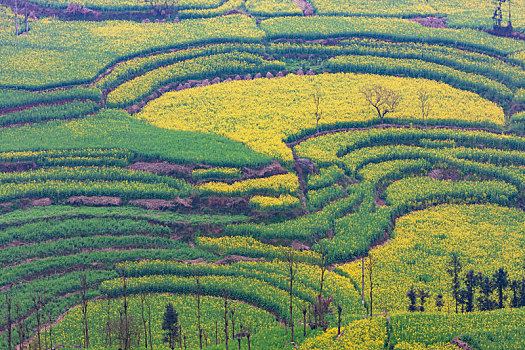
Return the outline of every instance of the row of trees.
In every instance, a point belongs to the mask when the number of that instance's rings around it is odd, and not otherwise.
[[[393,90],[380,85],[375,85],[367,87],[361,88],[360,92],[364,97],[368,105],[376,110],[378,117],[382,125],[387,114],[396,112],[402,100],[401,94]],[[422,89],[418,91],[417,98],[417,106],[420,111],[420,115],[426,127],[427,123],[428,117],[432,109],[431,98],[431,94],[427,91]],[[319,135],[319,123],[323,116],[323,111],[321,107],[323,94],[321,89],[319,86],[315,86],[312,94],[313,102],[312,112],[310,113],[315,120],[316,124],[316,131]]]
[[[452,279],[452,295],[455,301],[455,306],[456,314],[460,307],[462,312],[471,312],[476,308],[481,311],[505,308],[506,294],[509,287],[512,295],[509,305],[511,307],[521,307],[525,306],[525,278],[518,280],[510,280],[507,272],[504,268],[500,268],[491,275],[484,275],[481,273],[476,273],[473,269],[469,270],[463,278],[459,277],[463,268],[459,257],[455,254],[453,254],[449,263],[448,273]]]
[[[452,254],[447,271],[451,278],[451,290],[455,305],[455,312],[471,312],[476,310],[485,311],[505,308],[508,292],[512,295],[508,304],[509,307],[525,307],[525,278],[518,280],[512,280],[508,278],[508,273],[504,268],[500,268],[491,275],[485,275],[479,272],[477,273],[471,268],[463,277],[461,274],[463,267],[458,255]],[[428,291],[421,289],[416,290],[412,286],[406,295],[409,300],[408,311],[413,312],[420,312],[425,311],[425,304],[427,300],[431,295]],[[439,312],[444,305],[443,294],[438,294],[435,298],[435,306]]]

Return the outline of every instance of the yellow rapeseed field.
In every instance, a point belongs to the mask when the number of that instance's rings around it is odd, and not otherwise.
[[[455,89],[445,84],[429,80],[379,76],[375,75],[338,73],[340,74],[323,74],[311,77],[291,75],[276,79],[259,79],[247,81],[239,81],[168,93],[146,105],[138,117],[160,127],[170,129],[199,131],[219,134],[244,143],[255,151],[270,155],[282,161],[288,162],[292,161],[292,151],[284,144],[283,139],[307,129],[315,130],[316,121],[313,115],[314,110],[313,93],[316,88],[320,88],[322,96],[320,107],[323,113],[319,123],[320,127],[341,123],[371,122],[378,119],[377,114],[366,102],[359,89],[378,84],[394,90],[401,94],[402,100],[397,112],[389,114],[390,118],[416,120],[421,118],[416,96],[420,89],[426,89],[433,97],[431,101],[432,106],[429,118],[441,120],[445,123],[449,120],[458,120],[478,122],[485,121],[500,124],[504,122],[503,109],[473,93]]]

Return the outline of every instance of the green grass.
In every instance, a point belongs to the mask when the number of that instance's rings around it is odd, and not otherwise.
[[[99,148],[120,148],[132,150],[137,153],[140,157],[148,159],[162,159],[174,162],[187,163],[193,163],[197,162],[215,165],[234,166],[256,166],[270,163],[270,158],[250,150],[242,144],[220,136],[195,132],[179,131],[161,129],[132,118],[125,111],[115,110],[104,110],[95,116],[79,120],[50,122],[44,125],[37,125],[6,129],[0,130],[0,151],[6,151]]]

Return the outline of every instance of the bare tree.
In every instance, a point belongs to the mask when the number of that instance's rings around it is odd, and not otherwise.
[[[303,315],[303,337],[307,336],[306,335],[306,323],[307,323],[306,321],[307,307],[305,306],[302,311]]]
[[[362,280],[361,287],[362,287],[361,294],[361,298],[362,306],[364,309],[365,305],[365,259],[364,254],[361,259]]]
[[[314,106],[314,110],[313,114],[315,118],[316,122],[316,131],[318,135],[319,133],[319,123],[322,117],[323,113],[324,112],[320,109],[320,105],[322,97],[322,92],[321,90],[317,85],[314,90],[313,96]]]
[[[374,262],[372,256],[373,255],[369,255],[368,260],[368,269],[369,285],[369,289],[370,309],[370,317],[373,317],[373,274]]]
[[[144,333],[144,345],[145,349],[148,349],[148,341],[147,324],[145,316],[145,304],[146,294],[142,288],[141,289],[139,295],[141,303],[141,315]]]
[[[15,0],[15,4],[14,2],[15,8],[14,14],[15,20],[15,36],[18,36],[19,32],[18,27],[18,4],[17,0]]]
[[[123,344],[124,350],[129,350],[131,345],[130,336],[129,319],[128,314],[127,291],[127,285],[126,274],[125,270],[121,270],[123,283],[123,313],[124,317],[123,322],[123,330],[122,328],[123,334]]]
[[[224,329],[225,337],[226,349],[229,349],[228,345],[228,341],[229,337],[228,332],[228,294],[226,289],[223,289],[224,303]]]
[[[146,299],[146,304],[148,311],[148,334],[149,338],[150,350],[153,350],[152,334],[151,319],[151,298],[149,294],[148,293],[148,297]],[[182,326],[181,328],[181,337],[182,335]]]
[[[112,338],[110,320],[111,322],[111,317],[110,313],[111,307],[111,300],[108,295],[107,297],[106,316],[106,325],[105,344],[107,346],[112,346]]]
[[[12,350],[12,323],[11,314],[12,300],[8,290],[5,295],[6,313],[6,326],[7,334],[8,346],[8,350]]]
[[[286,258],[288,265],[289,275],[289,279],[290,285],[289,290],[290,304],[289,302],[290,316],[291,339],[292,344],[294,341],[294,332],[293,309],[293,284],[297,271],[298,265],[295,256],[295,252],[291,249],[287,254]]]
[[[341,320],[342,308],[339,304],[337,307],[338,313],[338,330],[337,334],[340,335],[341,331],[340,333],[341,325]]]
[[[23,349],[25,340],[25,335],[23,326],[23,322],[21,320],[20,310],[20,306],[19,302],[16,302],[15,306],[16,316],[17,321],[18,319],[17,330],[19,345],[19,349]]]
[[[232,325],[232,339],[234,338],[235,334],[235,309],[233,306],[230,310],[230,313]]]
[[[24,9],[25,19],[25,32],[28,33],[28,13],[27,6],[27,2],[26,0]]]
[[[37,335],[38,349],[41,349],[41,316],[40,311],[42,307],[43,303],[42,296],[39,292],[37,292],[32,296],[33,306],[35,311],[35,315],[37,322]]]
[[[376,109],[379,118],[382,125],[384,122],[384,118],[386,114],[394,112],[400,104],[401,98],[400,94],[392,90],[379,85],[375,85],[373,86],[360,89],[360,91],[364,96],[369,105]]]
[[[84,274],[80,275],[81,281],[81,308],[83,320],[83,328],[84,344],[84,348],[89,348],[89,337],[88,320],[87,313],[88,307],[88,303],[87,292],[89,288],[86,275]]]
[[[199,276],[194,276],[196,284],[196,290],[197,310],[197,319],[198,327],[199,345],[201,350],[202,350],[203,346],[202,341],[203,336],[201,322],[201,314],[200,310],[201,296],[201,285]]]
[[[427,126],[427,123],[428,117],[430,113],[431,108],[430,101],[431,96],[428,91],[422,89],[418,91],[418,100],[422,118],[424,122],[425,126]]]

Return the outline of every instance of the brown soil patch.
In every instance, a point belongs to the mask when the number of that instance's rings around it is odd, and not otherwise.
[[[295,240],[291,243],[291,248],[295,250],[302,251],[306,250],[310,250],[310,247],[302,242]]]
[[[183,165],[164,162],[137,162],[125,168],[131,170],[141,171],[164,175],[174,175],[186,177],[190,176],[195,166],[191,165]]]
[[[428,177],[438,180],[447,180],[458,181],[460,178],[459,172],[457,169],[453,168],[449,168],[447,169],[434,169],[428,173]]]
[[[315,12],[314,8],[311,3],[305,0],[293,0],[291,1],[295,2],[302,11],[304,16],[314,16]]]
[[[13,172],[21,172],[39,168],[35,165],[37,164],[33,162],[27,162],[21,161],[19,162],[1,162],[0,165],[0,172],[10,173]]]
[[[264,259],[262,258],[251,258],[242,256],[234,255],[229,255],[222,259],[215,262],[215,264],[220,265],[227,265],[243,261],[247,262],[251,262],[264,261]]]
[[[245,167],[241,169],[243,173],[242,179],[260,178],[267,177],[285,174],[289,172],[281,166],[280,162],[274,161],[273,163],[264,167],[256,169],[249,168]]]
[[[139,206],[147,209],[154,210],[164,210],[173,208],[174,206],[173,202],[171,201],[159,199],[138,199],[136,200],[132,200],[128,202],[132,205]]]
[[[68,199],[66,203],[69,204],[75,205],[98,206],[118,206],[122,205],[122,199],[118,197],[96,196],[90,196],[92,197],[84,196],[73,196]]]
[[[466,350],[473,350],[467,343],[459,339],[459,337],[455,337],[451,342],[454,346],[455,345],[461,349]]]
[[[446,28],[447,20],[445,17],[439,16],[430,16],[428,17],[420,17],[412,18],[411,20],[420,24],[426,27],[437,28]]]
[[[49,198],[40,198],[38,199],[31,199],[28,204],[31,206],[38,207],[49,206],[53,204],[53,201]]]
[[[214,196],[204,199],[202,204],[212,209],[218,210],[225,209],[230,210],[234,209],[240,211],[245,211],[249,209],[248,200],[247,198],[222,197],[221,197]]]

